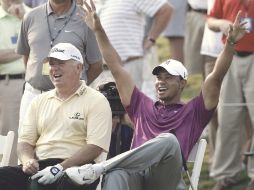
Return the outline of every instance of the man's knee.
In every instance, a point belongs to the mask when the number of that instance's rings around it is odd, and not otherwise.
[[[122,181],[127,180],[129,175],[127,171],[120,169],[116,169],[118,170],[113,170],[105,174],[107,175],[104,176],[104,180],[102,181],[110,181],[112,180],[117,181],[115,180],[119,181]]]
[[[180,151],[181,153],[180,148],[180,146],[178,141],[175,135],[174,135],[170,133],[163,133],[159,135],[158,136],[158,142],[162,147],[166,147],[171,150],[174,150],[178,152]]]
[[[122,169],[118,169],[116,170],[112,170],[109,172],[104,176],[102,184],[103,190],[120,190],[124,189],[125,190],[129,190],[133,189],[137,190],[141,189],[142,185],[142,180],[139,174],[137,173],[129,173],[129,172]]]

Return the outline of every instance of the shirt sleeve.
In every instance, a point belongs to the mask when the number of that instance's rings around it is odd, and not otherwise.
[[[37,127],[37,114],[38,116],[37,111],[38,103],[37,105],[38,98],[36,97],[37,98],[33,99],[31,103],[26,112],[23,123],[21,126],[19,130],[18,138],[18,142],[24,142],[28,143],[33,146],[37,144],[36,143],[39,137]]]
[[[30,52],[30,47],[29,45],[27,36],[28,32],[28,15],[30,14],[26,15],[25,16],[22,22],[19,35],[18,38],[17,44],[17,48],[16,50],[18,54],[22,55],[26,55],[28,56]]]
[[[199,122],[201,124],[198,126],[202,126],[206,127],[206,126],[212,117],[213,114],[216,108],[216,107],[210,110],[207,110],[205,107],[204,99],[202,93],[202,91],[199,96],[195,97],[192,101],[194,110],[195,110],[195,120]]]
[[[98,146],[104,149],[104,151],[108,151],[110,143],[112,127],[112,114],[109,103],[108,102],[105,97],[101,97],[103,98],[100,98],[92,104],[90,106],[89,112],[87,118],[88,118],[87,127],[87,144],[93,144]]]
[[[153,101],[148,97],[144,94],[135,86],[135,87],[132,94],[130,103],[131,104],[126,107],[125,108],[130,118],[133,123],[136,123],[137,118],[138,118],[140,113],[142,113],[142,109],[143,105],[147,105],[145,106],[151,105],[151,106],[153,105]]]

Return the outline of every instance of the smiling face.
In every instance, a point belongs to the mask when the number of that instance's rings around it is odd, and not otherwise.
[[[82,64],[78,63],[76,62],[78,61],[70,60],[65,61],[54,58],[50,58],[49,61],[50,77],[52,82],[57,89],[61,89],[65,88],[66,89],[70,88],[70,89],[78,84],[79,84],[80,76],[82,69]]]
[[[180,97],[183,89],[186,84],[186,80],[181,79],[181,77],[179,76],[175,76],[168,73],[165,69],[161,69],[156,76],[156,80],[155,84],[157,99],[158,97],[159,101],[165,105],[171,104],[173,103],[177,103],[180,101]]]

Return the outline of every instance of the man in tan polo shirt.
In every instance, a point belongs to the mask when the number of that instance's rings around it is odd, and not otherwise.
[[[5,187],[10,190],[26,190],[30,180],[31,189],[36,189],[39,187],[45,190],[58,189],[81,190],[95,190],[97,185],[98,181],[85,188],[83,187],[77,187],[67,182],[63,176],[64,170],[72,166],[79,166],[84,164],[93,162],[98,163],[107,157],[105,155],[108,150],[110,141],[112,124],[112,116],[109,104],[106,98],[99,92],[87,86],[84,81],[79,81],[83,66],[83,59],[79,50],[71,44],[67,43],[59,43],[52,48],[48,57],[49,69],[49,73],[51,80],[55,87],[55,89],[44,93],[36,97],[32,102],[25,116],[24,122],[19,131],[18,146],[18,155],[22,165],[15,167],[4,167],[0,168],[0,185]]]

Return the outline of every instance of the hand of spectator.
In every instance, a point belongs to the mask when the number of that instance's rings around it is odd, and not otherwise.
[[[230,44],[234,44],[242,38],[248,31],[245,26],[246,22],[241,22],[241,11],[239,11],[237,15],[233,24],[233,26],[231,23],[228,34],[227,39]]]
[[[37,160],[33,159],[29,159],[28,161],[24,162],[22,168],[23,172],[29,175],[34,174],[39,170],[39,164]]]
[[[14,16],[20,19],[23,19],[23,17],[25,13],[24,7],[23,4],[18,4],[12,3],[8,10],[9,13]]]
[[[63,169],[63,167],[59,164],[58,164],[54,166],[49,166],[42,170],[37,172],[37,173],[30,178],[33,180],[37,178],[39,178],[38,181],[38,183],[46,185],[47,184],[51,184],[53,183],[58,179],[64,174]]]
[[[94,31],[94,32],[100,30],[102,26],[101,25],[100,20],[97,14],[96,13],[96,8],[92,0],[90,0],[90,6],[86,1],[82,2],[84,3],[84,6],[82,7],[82,9],[84,12],[84,14],[80,15],[81,17],[86,23],[90,29]],[[85,7],[84,9],[83,7],[84,7]]]

